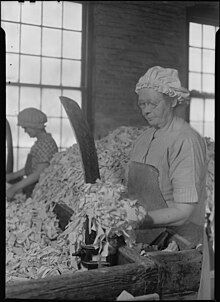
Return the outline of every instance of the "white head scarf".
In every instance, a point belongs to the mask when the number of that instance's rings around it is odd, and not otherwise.
[[[178,72],[176,69],[167,68],[163,68],[159,66],[155,66],[155,67],[150,68],[139,80],[136,86],[135,92],[138,94],[139,90],[143,88],[151,88],[157,91],[167,95],[171,97],[177,97],[178,102],[180,103],[184,101],[188,101],[190,93],[187,89],[182,87],[179,79]]]

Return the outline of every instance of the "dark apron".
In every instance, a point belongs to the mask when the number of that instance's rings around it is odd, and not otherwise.
[[[33,173],[32,166],[32,155],[30,154],[28,154],[24,169],[25,171],[25,175],[27,175],[27,176]],[[29,196],[30,198],[37,182],[36,182],[33,184],[29,185],[24,188],[23,187],[23,192],[26,196],[28,198]]]
[[[132,161],[129,166],[128,181],[128,194],[129,198],[134,199],[138,199],[140,203],[147,211],[151,211],[168,207],[164,199],[160,190],[158,178],[160,172],[153,166],[149,165]],[[181,226],[161,228],[142,229],[141,225],[137,231],[136,229],[136,239],[137,243],[141,242],[145,243],[149,243],[153,240],[159,235],[163,232],[167,232],[166,241],[176,241],[180,249],[180,250],[189,249],[195,247],[200,243],[202,243],[203,235],[203,227],[195,224],[191,222],[188,222]]]

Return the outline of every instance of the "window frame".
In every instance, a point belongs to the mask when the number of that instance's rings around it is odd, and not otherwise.
[[[69,89],[77,91],[77,90],[81,91],[81,107],[83,112],[88,120],[87,120],[91,129],[91,122],[92,120],[90,112],[91,104],[91,80],[92,76],[91,69],[89,65],[91,66],[91,49],[91,36],[89,40],[88,37],[90,31],[91,33],[91,26],[92,22],[90,10],[91,10],[91,5],[86,1],[69,1],[74,3],[78,3],[82,5],[82,17],[81,40],[81,56],[80,60],[81,64],[81,84],[79,87],[75,87],[72,85],[64,85],[63,87],[62,83],[56,85],[45,84],[39,83],[23,83],[19,81],[10,83],[10,81],[6,81],[6,46],[5,44],[4,59],[5,65],[4,78],[4,93],[5,105],[6,103],[6,88],[11,84],[19,89],[19,100],[20,98],[20,87],[26,87],[37,88],[43,91],[42,89],[47,88],[66,90]],[[1,18],[1,22],[11,22],[15,24],[23,24],[20,19],[19,21],[14,20],[10,21]],[[63,146],[63,141],[61,136],[59,139],[58,147],[61,151],[66,148]],[[26,148],[26,146],[19,146],[19,144],[15,144],[17,145],[12,147],[16,149],[17,156],[18,158],[19,148]],[[40,108],[42,105],[42,93],[41,91],[40,100]],[[4,40],[6,45],[6,32],[2,29],[4,33]],[[15,53],[21,56],[21,49]],[[17,132],[16,136],[19,140],[19,135]],[[58,119],[62,119],[61,113]],[[39,57],[43,57],[41,53]],[[14,117],[14,114],[12,115],[8,115]],[[60,129],[60,135],[61,133],[61,127]],[[42,27],[41,23],[39,26]]]
[[[187,45],[186,49],[187,57],[187,66],[186,70],[187,74],[187,78],[188,88],[189,86],[189,46],[189,39],[190,31],[189,33],[190,24],[191,22],[205,25],[209,25],[217,27],[219,27],[219,14],[218,9],[217,7],[218,3],[216,3],[216,10],[214,7],[202,4],[192,6],[187,9],[186,20],[188,21],[186,22],[187,30],[186,28],[187,34]],[[216,91],[213,93],[202,92],[194,90],[190,90],[190,97],[193,98],[201,98],[204,103],[206,99],[214,99],[215,105],[216,103]],[[190,106],[189,104],[187,111],[187,122],[191,123],[190,122]],[[216,82],[216,59],[217,55],[216,48],[215,49],[215,84]]]

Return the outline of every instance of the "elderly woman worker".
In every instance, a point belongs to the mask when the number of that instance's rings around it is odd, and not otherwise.
[[[180,235],[179,238],[183,238],[183,241],[178,242],[180,249],[191,248],[195,247],[203,243],[205,215],[205,196],[207,163],[206,146],[205,141],[188,123],[181,118],[176,116],[174,109],[180,102],[186,101],[189,96],[189,92],[181,86],[177,70],[156,66],[149,69],[144,76],[140,78],[135,90],[138,96],[138,106],[149,125],[147,129],[137,140],[131,156],[128,178],[128,189],[129,195],[139,200],[141,204],[145,207],[147,214],[145,218],[139,225],[139,229],[154,228],[164,228],[172,235]]]
[[[24,168],[16,172],[12,173],[6,174],[6,182],[12,181],[18,178],[22,179],[21,180],[12,185],[6,192],[6,196],[8,200],[12,199],[16,193],[22,190],[26,195],[27,197],[31,196],[34,187],[39,179],[40,175],[45,168],[49,166],[49,163],[52,157],[58,150],[56,143],[50,134],[46,132],[45,128],[45,124],[47,121],[47,116],[41,111],[35,108],[26,108],[18,114],[18,126],[21,126],[24,130],[30,137],[37,138],[28,155]]]

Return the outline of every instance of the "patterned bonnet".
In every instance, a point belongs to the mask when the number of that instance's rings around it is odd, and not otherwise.
[[[177,97],[178,102],[180,103],[184,101],[188,101],[190,93],[187,89],[182,87],[179,79],[178,72],[176,69],[167,68],[163,68],[159,66],[155,66],[155,67],[150,68],[139,80],[136,86],[135,92],[138,94],[139,90],[143,88],[151,88],[157,91],[167,95],[171,97]]]
[[[23,110],[18,114],[18,124],[16,125],[23,127],[28,127],[33,128],[42,129],[46,126],[44,125],[47,121],[47,117],[46,114],[39,110],[40,109],[30,107]]]

